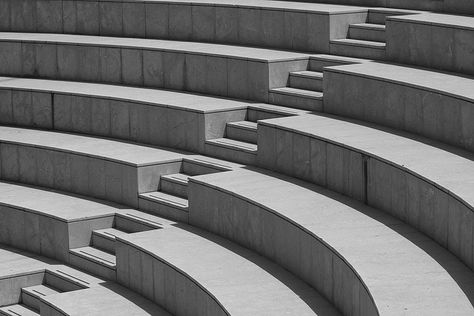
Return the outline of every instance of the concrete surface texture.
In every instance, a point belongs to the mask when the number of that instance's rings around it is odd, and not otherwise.
[[[0,271],[0,315],[179,315],[335,315],[374,316],[397,315],[474,315],[474,187],[474,78],[474,10],[469,0],[350,0],[300,1],[243,0],[0,0]]]

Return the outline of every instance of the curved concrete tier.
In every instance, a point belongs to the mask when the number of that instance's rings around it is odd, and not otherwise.
[[[76,35],[35,33],[0,33],[0,74],[11,76],[21,76],[52,79],[112,83],[190,91],[267,102],[269,89],[286,85],[289,71],[307,70],[309,55],[285,51],[240,46],[131,38],[122,38]]]
[[[458,75],[382,63],[368,62],[369,63],[339,66],[325,68],[324,77],[324,112],[375,123],[424,136],[469,150],[474,152],[474,88],[474,78],[463,77]]]
[[[139,233],[119,238],[117,248],[117,274],[119,282],[144,296],[160,304],[176,315],[328,315],[340,315],[333,307],[312,288],[283,269],[253,252],[238,246],[229,241],[187,226],[181,225],[175,227],[169,227],[161,230]]]
[[[224,137],[226,122],[245,120],[248,106],[257,107],[261,104],[174,91],[141,88],[93,83],[0,77],[0,124],[50,129],[123,139],[131,141],[204,153],[205,140]]]
[[[353,200],[303,182],[257,171],[240,169],[230,172],[197,177],[190,180],[190,223],[232,240],[273,260],[310,284],[324,295],[346,315],[446,315],[471,315],[474,311],[473,272],[447,251],[440,247],[432,240],[385,213],[379,212]]]
[[[0,9],[1,13],[0,31],[83,34],[109,36],[153,38],[207,42],[213,42],[318,52],[329,52],[329,39],[344,36],[349,24],[364,22],[368,10],[361,7],[303,3],[295,4],[282,1],[244,0],[203,1],[199,0],[173,1],[168,0],[140,1],[109,1],[93,0],[86,1],[28,0],[3,0]]]
[[[0,315],[49,315],[53,316],[64,315],[146,315],[167,316],[171,315],[159,306],[130,291],[115,283],[105,281],[67,266],[61,265],[39,256],[34,256],[29,253],[2,246],[0,250]]]
[[[473,258],[474,196],[474,164],[472,154],[449,148],[443,148],[426,143],[424,139],[417,139],[409,135],[396,134],[392,131],[386,131],[354,122],[318,115],[305,115],[296,119],[288,118],[260,121],[258,163],[268,168],[312,182],[357,199],[397,217],[430,236],[457,256],[469,267],[474,268]]]
[[[448,15],[442,14],[425,13],[412,16],[389,17],[386,23],[387,45],[386,53],[387,59],[396,62],[445,70],[474,75],[474,17]]]

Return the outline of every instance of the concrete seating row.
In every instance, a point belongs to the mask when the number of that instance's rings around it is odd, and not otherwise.
[[[370,63],[348,65],[326,68],[324,74],[324,112],[375,123],[397,129],[406,131],[469,150],[474,152],[474,126],[472,122],[474,118],[474,78],[463,77],[457,75],[382,63],[368,62]]]
[[[230,121],[240,121],[246,118],[246,111],[249,105],[255,108],[255,116],[260,112],[257,104],[233,100],[179,92],[111,85],[64,81],[2,77],[0,81],[0,124],[49,129],[108,137],[161,146],[166,146],[200,153],[204,153],[204,142],[208,139],[223,137],[226,123]],[[262,117],[276,117],[267,115]]]
[[[295,4],[279,1],[245,0],[203,1],[197,0],[173,1],[167,0],[143,1],[86,1],[30,0],[1,0],[0,5],[1,16],[0,31],[55,33],[62,33],[181,40],[203,42],[211,42],[276,48],[329,53],[329,39],[344,36],[349,23],[362,22],[367,14],[367,8],[334,5],[301,3]]]
[[[97,82],[191,91],[227,97],[233,97],[263,102],[267,102],[269,89],[286,85],[289,71],[306,70],[308,63],[308,55],[293,52],[227,45],[130,38],[122,38],[58,34],[32,33],[0,33],[0,73],[5,76],[19,76],[50,79]]]
[[[170,314],[160,307],[115,283],[108,282],[72,268],[68,266],[59,264],[48,259],[15,249],[2,246],[0,250],[0,298],[0,315],[18,316],[45,315],[51,316],[64,315],[76,315],[80,314],[91,315],[150,315],[169,316]]]
[[[450,314],[467,315],[473,313],[472,300],[473,272],[432,240],[391,216],[333,192],[290,178],[255,170],[238,169],[232,172],[200,176],[190,180],[190,223],[234,241],[271,259],[313,286],[334,304],[345,315],[418,315],[422,314],[437,315]]]
[[[473,205],[474,162],[472,154],[436,144],[429,144],[427,140],[389,130],[383,130],[378,127],[321,115],[306,115],[295,118],[286,118],[261,121],[259,127],[259,140],[258,163],[267,168],[318,184],[356,199],[376,208],[387,212],[425,233],[453,253],[468,266],[473,268]]]
[[[255,253],[226,240],[192,227],[181,225],[160,230],[140,233],[118,238],[117,253],[117,270],[118,282],[162,306],[175,315],[336,315],[340,315],[334,307],[311,287],[280,267]]]
[[[474,47],[474,17],[449,15],[443,14],[425,13],[411,16],[400,16],[388,17],[386,25],[387,45],[386,49],[387,59],[396,62],[416,65],[467,74],[474,75],[474,57],[473,53]],[[467,3],[469,1],[459,1]],[[473,7],[471,2],[470,6]]]

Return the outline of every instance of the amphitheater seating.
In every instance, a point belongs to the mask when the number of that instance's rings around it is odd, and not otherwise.
[[[472,40],[473,18],[442,13],[474,14],[469,0],[346,0],[308,1],[238,0],[0,0],[0,245],[0,315],[325,315],[474,315],[473,165],[472,94]]]
[[[230,172],[201,176],[190,180],[190,223],[235,241],[273,260],[309,283],[332,301],[343,314],[371,315],[422,314],[448,314],[468,315],[474,311],[470,302],[474,296],[472,271],[430,239],[392,217],[355,201],[290,178],[284,178],[275,174],[266,174],[256,170],[238,169]]]
[[[474,172],[472,154],[454,151],[450,148],[443,149],[426,143],[426,140],[410,138],[409,135],[396,134],[392,131],[385,131],[356,122],[351,122],[319,115],[308,115],[295,118],[286,118],[262,121],[259,135],[259,163],[267,168],[313,182],[354,198],[367,204],[390,213],[430,236],[459,257],[469,267],[473,268],[472,210],[473,206],[471,185]]]

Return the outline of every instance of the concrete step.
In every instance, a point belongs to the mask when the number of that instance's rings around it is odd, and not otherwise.
[[[174,195],[156,191],[154,192],[143,193],[139,195],[139,209],[152,214],[170,219],[184,222],[188,221],[188,200]]]
[[[40,315],[39,312],[33,310],[22,304],[15,304],[8,306],[0,307],[0,315],[11,316],[36,316]]]
[[[368,22],[372,24],[378,24],[385,25],[385,22],[386,18],[390,16],[403,15],[416,14],[421,13],[424,11],[409,10],[403,9],[381,8],[370,8],[369,11],[368,18]]]
[[[92,246],[95,248],[100,249],[112,254],[115,254],[115,236],[123,236],[129,234],[125,232],[116,228],[107,228],[105,229],[96,230],[92,231]]]
[[[228,122],[226,125],[226,137],[231,139],[245,142],[255,144],[257,144],[257,123],[249,121],[240,121],[236,122]]]
[[[356,57],[360,58],[377,59],[381,60],[385,59],[385,50],[386,44],[382,42],[371,41],[355,39],[337,39],[330,41],[330,48],[331,54]]]
[[[90,246],[88,247],[83,247],[70,250],[70,261],[71,265],[75,266],[83,270],[107,279],[114,280],[116,279],[116,259],[115,255],[109,253],[99,249]]]
[[[22,304],[34,310],[40,311],[40,298],[46,296],[60,293],[62,292],[48,285],[41,284],[33,286],[30,287],[22,288],[21,293],[21,298]]]
[[[227,138],[217,138],[219,139],[207,140],[205,144],[205,150],[208,155],[214,156],[219,158],[228,160],[244,164],[254,165],[257,151],[257,145],[250,143]]]
[[[371,41],[381,42],[385,42],[386,38],[385,33],[385,25],[366,23],[361,23],[357,24],[351,24],[349,27],[349,32],[348,37],[352,39],[357,39]]]
[[[66,292],[84,289],[88,287],[90,283],[86,280],[81,279],[81,275],[72,275],[67,272],[60,269],[56,269],[54,270],[47,270],[45,274],[44,283],[48,286],[56,289],[61,292]]]
[[[332,55],[320,54],[310,56],[308,70],[318,72],[323,72],[325,67],[336,66],[340,65],[357,64],[362,63],[370,61],[370,60],[358,58],[343,56]]]
[[[290,116],[307,114],[311,111],[297,109],[283,106],[265,103],[258,103],[249,105],[247,112],[247,121],[256,122],[259,120]]]
[[[181,172],[191,176],[207,174],[225,171],[231,170],[233,168],[233,164],[226,161],[226,162],[208,157],[196,157],[192,158],[187,158],[183,159],[182,165]]]
[[[187,187],[189,175],[182,173],[174,173],[176,174],[162,175],[160,177],[160,190],[161,192],[187,199]]]
[[[306,90],[319,91],[319,92],[323,91],[323,72],[307,71],[297,71],[295,72],[290,72],[289,82],[289,86],[293,88],[301,89]]]
[[[115,227],[120,230],[130,233],[140,232],[150,230],[162,228],[164,226],[169,224],[169,221],[159,217],[141,211],[135,210],[130,209],[116,214],[115,221]]]
[[[279,88],[271,89],[269,93],[269,102],[275,104],[279,105],[283,105],[305,110],[314,111],[321,111],[323,102],[323,93],[321,92],[299,89],[288,87]]]

